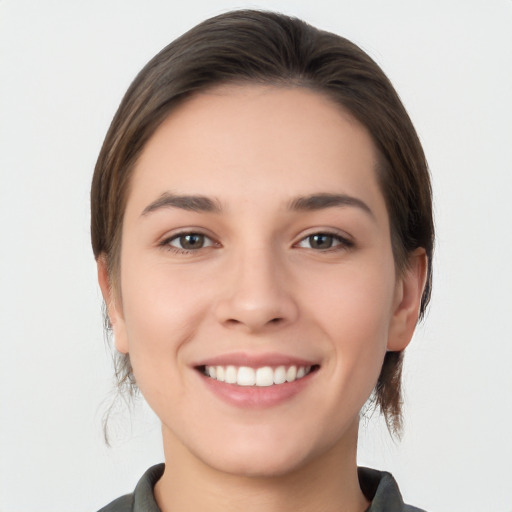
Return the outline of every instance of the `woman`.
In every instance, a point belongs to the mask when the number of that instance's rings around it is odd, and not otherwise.
[[[91,194],[93,250],[98,264],[98,276],[119,356],[119,381],[140,391],[161,420],[166,464],[149,469],[133,493],[113,501],[103,511],[258,510],[325,510],[370,511],[418,510],[404,505],[391,474],[356,467],[358,415],[370,396],[381,409],[392,433],[401,431],[401,357],[430,298],[433,229],[429,175],[422,149],[407,113],[381,69],[351,42],[280,14],[239,10],[207,20],[172,43],[149,62],[129,88],[112,123],[96,165]]]

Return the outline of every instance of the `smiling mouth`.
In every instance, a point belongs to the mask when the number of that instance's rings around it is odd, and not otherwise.
[[[282,365],[277,367],[265,366],[255,368],[244,366],[238,366],[230,365],[224,366],[220,365],[214,366],[204,365],[197,368],[203,375],[217,381],[240,386],[253,387],[267,387],[281,385],[299,380],[319,369],[319,365],[305,366],[292,365],[286,366]]]

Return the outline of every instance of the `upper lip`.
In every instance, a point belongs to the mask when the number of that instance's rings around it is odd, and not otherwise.
[[[273,367],[282,366],[309,366],[318,365],[317,361],[310,360],[298,357],[277,353],[252,354],[244,352],[234,352],[215,356],[203,359],[193,364],[194,367],[209,366],[226,366],[230,365],[239,367],[242,366],[256,368],[267,366]]]

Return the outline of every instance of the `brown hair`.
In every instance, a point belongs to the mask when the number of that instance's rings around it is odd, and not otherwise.
[[[119,270],[122,224],[133,168],[147,141],[176,105],[197,92],[225,83],[259,83],[268,85],[305,87],[325,95],[348,111],[367,128],[380,155],[378,177],[390,218],[392,243],[396,267],[402,273],[407,266],[408,254],[422,246],[428,255],[428,276],[421,303],[420,319],[424,314],[431,292],[431,266],[434,236],[430,179],[424,153],[413,125],[392,85],[378,65],[356,45],[337,35],[319,30],[298,19],[275,13],[249,10],[241,10],[226,13],[204,21],[164,48],[142,69],[128,89],[109,128],[95,168],[91,192],[91,236],[95,259],[104,256],[114,290]],[[387,352],[372,400],[380,406],[391,432],[399,433],[401,425],[401,392],[402,352]],[[128,355],[119,354],[115,370],[119,384],[133,391],[136,387]]]

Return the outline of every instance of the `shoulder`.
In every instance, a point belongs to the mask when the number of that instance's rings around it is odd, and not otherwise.
[[[99,510],[98,512],[161,512],[155,500],[153,492],[154,486],[163,474],[164,468],[164,464],[158,464],[147,470],[139,481],[133,493],[128,494],[118,498]]]
[[[363,467],[359,467],[358,470],[359,481],[361,489],[371,504],[366,512],[426,512],[423,510],[404,503],[397,483],[391,474],[387,472]]]

